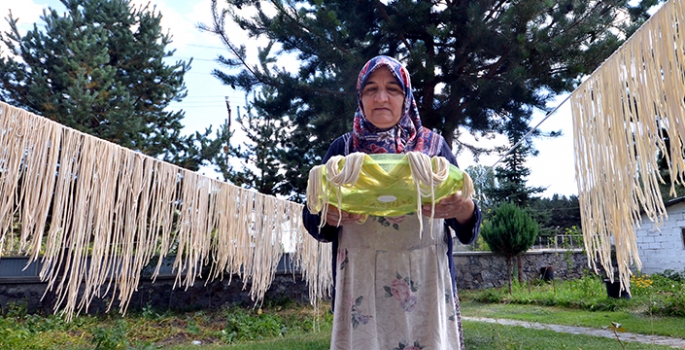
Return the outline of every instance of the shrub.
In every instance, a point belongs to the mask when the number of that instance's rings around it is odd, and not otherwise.
[[[231,308],[226,310],[226,326],[222,333],[222,340],[229,343],[244,340],[255,340],[284,335],[287,331],[286,327],[282,320],[279,316],[264,313],[253,315],[241,308]]]
[[[538,233],[538,224],[522,209],[513,204],[504,202],[493,209],[493,215],[492,219],[484,223],[481,232],[483,238],[493,252],[506,258],[509,292],[512,293],[512,259],[522,253],[528,250],[534,243]]]
[[[129,345],[127,337],[128,330],[125,321],[119,320],[116,324],[111,327],[102,327],[98,326],[93,329],[93,334],[92,343],[95,347],[95,349],[102,350],[110,350],[127,349],[128,345]]]

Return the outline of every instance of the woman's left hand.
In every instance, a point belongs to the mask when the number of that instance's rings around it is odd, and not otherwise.
[[[461,193],[460,191],[444,198],[435,204],[435,208],[433,214],[433,218],[456,218],[458,222],[462,223],[462,224],[467,222],[472,218],[475,209],[475,205],[472,199],[467,197],[462,197]],[[422,215],[429,217],[431,216],[431,204],[422,205]]]

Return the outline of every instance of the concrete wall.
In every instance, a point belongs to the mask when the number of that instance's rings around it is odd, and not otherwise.
[[[667,207],[668,219],[664,220],[664,225],[658,230],[654,230],[654,224],[643,215],[642,226],[635,229],[637,247],[642,264],[642,272],[650,274],[663,272],[668,269],[678,272],[685,270],[685,245],[683,241],[683,231],[685,228],[685,202],[681,201]]]

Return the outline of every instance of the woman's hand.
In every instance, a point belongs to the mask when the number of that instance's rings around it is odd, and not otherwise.
[[[437,203],[436,203],[433,215],[434,218],[456,218],[459,223],[467,223],[472,217],[475,209],[475,205],[472,199],[467,197],[462,197],[461,190],[449,196],[444,198]],[[429,217],[431,216],[431,204],[422,205],[422,215]]]
[[[363,214],[357,214],[349,213],[345,211],[339,211],[338,208],[329,204],[326,219],[327,224],[333,226],[342,226],[354,223],[361,223],[365,219]]]

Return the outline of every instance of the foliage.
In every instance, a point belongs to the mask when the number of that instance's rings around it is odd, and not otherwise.
[[[155,310],[148,305],[139,311],[130,312],[126,317],[117,316],[96,316],[82,315],[74,317],[73,322],[65,322],[59,315],[28,314],[24,304],[9,304],[4,315],[0,317],[0,349],[112,349],[141,350],[165,348],[181,343],[189,345],[192,340],[198,340],[205,344],[219,345],[228,343],[227,335],[231,332],[236,332],[230,343],[242,342],[255,339],[280,338],[287,334],[289,337],[330,330],[333,316],[327,311],[331,306],[322,305],[318,309],[283,300],[275,302],[270,300],[265,303],[267,308],[258,310],[242,309],[238,307],[183,313]]]
[[[75,317],[73,322],[67,324],[57,316],[28,315],[22,305],[13,306],[0,320],[0,349],[92,349],[95,330],[101,328],[99,339],[109,339],[115,344],[122,330],[126,330],[126,349],[199,349],[192,341],[200,341],[202,349],[242,349],[246,350],[269,349],[299,349],[321,350],[329,348],[332,317],[325,302],[317,309],[283,300],[275,302],[268,301],[260,316],[259,310],[240,309],[243,319],[240,324],[260,324],[265,313],[281,320],[288,331],[284,336],[278,335],[258,341],[242,341],[227,345],[220,339],[232,309],[198,311],[189,313],[175,314],[157,311],[151,318],[149,309],[123,317],[115,316],[98,317],[83,315]],[[681,317],[652,317],[647,323],[644,314],[649,300],[642,297],[635,297],[630,300],[605,300],[616,305],[610,312],[593,309],[567,309],[537,306],[544,303],[534,300],[522,305],[515,298],[539,299],[550,305],[557,305],[547,296],[551,294],[562,296],[573,292],[576,300],[602,298],[607,299],[598,276],[589,274],[579,280],[559,282],[555,289],[546,284],[525,286],[516,284],[513,296],[499,290],[475,291],[461,290],[462,315],[512,319],[553,324],[606,328],[610,321],[620,322],[630,332],[685,338]],[[611,348],[606,342],[611,339],[555,333],[554,344],[548,342],[549,334],[542,331],[464,321],[466,341],[470,349],[522,348],[543,349],[553,348],[562,338],[565,345],[576,345],[582,349]],[[498,296],[503,303],[485,305],[468,301],[485,292]],[[655,286],[671,282],[661,274],[651,276]],[[640,345],[636,343],[630,345],[630,349],[662,349],[651,344]],[[319,331],[312,332],[311,321],[323,325]]]
[[[685,339],[685,330],[682,326],[683,319],[674,317],[649,317],[632,310],[606,311],[587,311],[551,306],[546,306],[514,304],[486,304],[470,301],[462,301],[462,315],[469,317],[480,317],[496,319],[504,319],[536,323],[607,329],[611,326],[611,322],[620,323],[628,332],[646,335],[659,335],[677,338]],[[589,347],[586,349],[597,349],[597,347]]]
[[[670,316],[685,317],[685,281],[679,281],[671,279],[662,274],[654,274],[648,276],[637,273],[633,280],[630,299],[616,299],[607,297],[606,287],[602,277],[588,272],[582,278],[565,281],[555,281],[555,285],[549,285],[544,283],[523,285],[515,283],[513,287],[513,293],[509,294],[504,289],[493,289],[471,292],[460,292],[462,296],[479,302],[490,303],[508,303],[530,305],[553,306],[577,309],[588,311],[616,311],[621,310],[641,313],[645,316]]]
[[[175,53],[166,49],[172,38],[163,32],[160,25],[161,13],[150,10],[148,6],[135,8],[126,0],[60,0],[67,9],[62,16],[54,9],[47,10],[41,18],[43,26],[36,25],[23,36],[19,32],[16,19],[10,13],[7,19],[12,30],[0,34],[1,40],[9,54],[0,58],[0,100],[75,129],[195,171],[206,158],[210,142],[204,139],[212,130],[189,136],[181,136],[184,111],[167,111],[171,101],[180,101],[187,95],[183,77],[190,68],[190,62],[179,61],[168,65],[164,60]]]
[[[364,62],[378,54],[394,56],[403,61],[411,73],[418,106],[424,125],[440,132],[451,146],[456,142],[458,149],[468,148],[477,154],[493,150],[459,140],[460,133],[470,132],[479,140],[502,132],[504,124],[512,114],[521,112],[521,122],[529,122],[532,109],[548,110],[546,105],[556,94],[572,90],[582,75],[589,74],[631,34],[648,16],[646,10],[659,1],[642,1],[633,7],[627,0],[554,2],[550,1],[463,1],[437,4],[433,1],[398,1],[294,0],[265,2],[254,0],[212,0],[213,22],[199,26],[204,30],[220,37],[229,53],[217,59],[226,70],[215,70],[214,75],[227,85],[249,92],[266,87],[274,88],[276,98],[270,101],[255,99],[266,104],[273,118],[287,117],[288,129],[293,131],[285,138],[287,160],[281,161],[281,169],[298,169],[300,176],[290,179],[297,193],[305,193],[307,169],[319,162],[333,139],[352,128],[352,115],[357,107],[355,85],[357,75]],[[239,46],[232,39],[235,33],[228,31],[226,20],[232,20],[251,37],[269,38],[270,43],[259,51],[259,64],[249,64],[245,46]],[[286,53],[302,62],[298,68],[281,66],[277,56]],[[254,17],[240,17],[237,9],[256,11]]]
[[[250,105],[242,116],[239,109],[236,119],[248,140],[242,145],[236,147],[231,145],[230,140],[231,135],[225,125],[220,129],[218,139],[224,140],[224,152],[216,154],[213,163],[224,179],[238,186],[252,188],[263,194],[272,195],[280,194],[285,195],[292,195],[292,187],[288,179],[289,171],[285,171],[279,167],[279,160],[284,151],[281,143],[284,139],[285,129],[283,119],[271,117],[257,102]],[[241,162],[239,169],[234,166],[236,160]],[[268,89],[262,90],[262,96],[268,95]]]
[[[505,256],[508,260],[528,250],[533,244],[537,236],[538,228],[537,223],[523,210],[515,205],[508,203],[502,203],[493,210],[492,218],[484,223],[481,232],[484,239],[493,252]]]
[[[670,269],[666,269],[661,273],[654,276],[655,278],[659,278],[660,281],[666,281],[667,284],[669,282],[667,281],[685,282],[685,270],[678,272],[674,270]]]
[[[0,317],[0,349],[52,349],[61,347],[85,345],[83,341],[76,339],[70,339],[69,334],[84,326],[82,319],[68,323],[58,316],[54,315],[45,316],[40,314],[33,314],[27,313],[26,305],[20,304],[9,303],[2,317]]]
[[[284,335],[288,331],[280,317],[274,315],[263,313],[260,308],[258,315],[254,316],[241,308],[231,308],[226,311],[226,326],[222,333],[222,340],[228,343],[232,343],[237,341],[254,340],[280,336]]]
[[[671,146],[671,137],[668,133],[667,129],[661,128],[663,136],[662,140],[664,144],[664,148],[668,151],[665,153],[660,151],[658,155],[657,166],[658,164],[658,173],[665,183],[659,183],[659,190],[664,201],[666,202],[671,199],[685,196],[685,186],[682,184],[671,184],[672,177],[668,169],[668,163],[673,156]]]
[[[472,250],[477,251],[491,251],[490,247],[488,245],[484,240],[482,235],[479,235],[477,239],[472,245]]]
[[[685,270],[679,273],[672,270],[667,270],[660,274],[654,274],[651,276],[652,286],[647,289],[647,296],[654,299],[650,311],[656,314],[674,316],[685,317]]]
[[[509,290],[511,292],[512,287],[511,283],[513,270],[512,263],[512,259],[522,253],[528,250],[534,243],[538,233],[538,224],[522,209],[513,204],[504,202],[494,208],[492,212],[492,218],[484,222],[481,231],[483,238],[492,252],[504,256],[506,259]]]
[[[577,229],[581,227],[580,207],[578,198],[575,194],[568,197],[563,195],[555,194],[550,198],[532,198],[528,209],[533,213],[540,226],[540,236],[552,236],[562,234],[566,234],[569,229],[571,230],[575,227]]]
[[[109,350],[126,349],[129,344],[127,337],[127,328],[125,323],[120,319],[117,323],[110,327],[96,327],[93,331],[93,335],[92,342],[96,349],[101,350]]]
[[[526,179],[530,174],[530,170],[524,165],[526,157],[530,155],[534,156],[538,153],[533,147],[531,139],[524,139],[524,136],[532,129],[527,124],[532,112],[522,107],[512,112],[508,120],[504,122],[503,133],[507,136],[509,143],[509,147],[498,148],[499,151],[506,155],[504,158],[504,166],[500,166],[495,169],[494,176],[496,180],[496,186],[489,188],[485,194],[495,203],[508,202],[516,205],[522,208],[528,207],[532,195],[543,192],[545,189],[541,187],[530,187],[526,186]],[[554,132],[549,136],[556,136],[561,134],[558,132]],[[532,135],[540,135],[540,132],[536,130]]]

